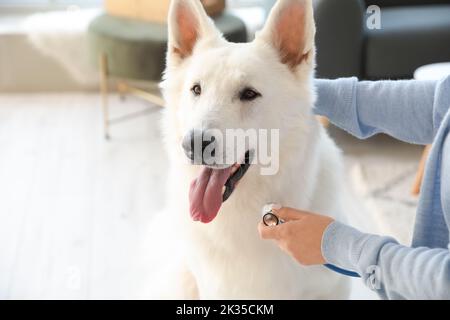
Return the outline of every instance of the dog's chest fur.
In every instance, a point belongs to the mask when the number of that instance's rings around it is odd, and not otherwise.
[[[261,240],[257,233],[257,226],[261,218],[261,210],[264,204],[271,202],[277,202],[287,206],[318,212],[327,212],[336,219],[344,219],[339,201],[340,193],[337,183],[339,179],[334,171],[340,167],[340,157],[337,149],[321,128],[317,127],[308,139],[313,144],[301,158],[293,154],[282,158],[280,172],[275,176],[260,176],[256,167],[252,167],[233,195],[222,207],[216,220],[206,225],[190,220],[188,201],[173,201],[172,211],[182,233],[178,235],[178,241],[183,243],[185,261],[196,282],[200,298],[205,299],[256,299],[284,299],[345,298],[348,290],[345,279],[323,267],[303,267],[279,249],[273,242]],[[195,175],[186,174],[186,166],[174,168],[173,192],[180,194],[187,193],[189,180]],[[299,142],[308,145],[306,136],[305,142],[299,138]]]

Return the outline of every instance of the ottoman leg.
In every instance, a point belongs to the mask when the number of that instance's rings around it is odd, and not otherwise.
[[[104,128],[104,136],[106,140],[110,140],[109,127],[109,117],[108,94],[108,60],[106,54],[102,53],[99,58],[100,72],[100,87],[102,99],[103,124]]]
[[[119,97],[121,101],[125,101],[126,97],[127,92],[128,93],[127,89],[127,85],[126,85],[125,81],[121,80],[117,82],[117,90],[119,94]]]

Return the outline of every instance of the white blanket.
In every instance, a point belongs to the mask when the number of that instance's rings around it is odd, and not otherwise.
[[[73,79],[82,85],[90,86],[98,83],[98,77],[95,69],[89,61],[89,56],[87,38],[87,31],[89,24],[102,11],[98,9],[84,9],[82,10],[60,11],[45,12],[33,14],[24,20],[22,28],[27,32],[28,39],[37,50],[53,59],[66,69]]]

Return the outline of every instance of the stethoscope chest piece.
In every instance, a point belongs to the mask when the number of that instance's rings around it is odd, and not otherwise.
[[[272,212],[272,210],[268,212],[266,212],[263,216],[263,222],[266,226],[271,227],[276,226],[285,222]]]

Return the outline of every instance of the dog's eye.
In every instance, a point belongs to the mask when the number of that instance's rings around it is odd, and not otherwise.
[[[243,101],[252,101],[259,97],[261,97],[261,94],[255,90],[250,88],[246,88],[240,92],[240,100]]]
[[[200,96],[202,92],[202,89],[200,85],[199,84],[195,84],[191,89],[192,93],[196,96]]]

